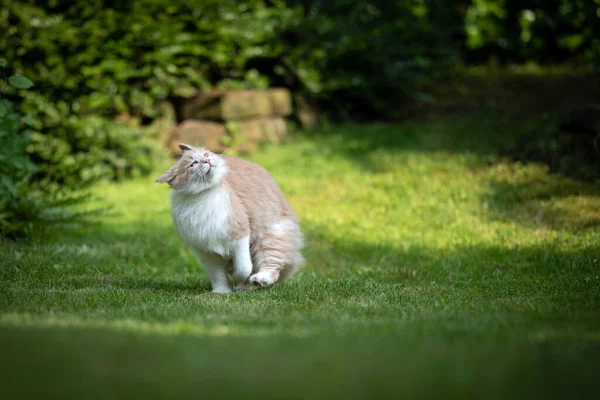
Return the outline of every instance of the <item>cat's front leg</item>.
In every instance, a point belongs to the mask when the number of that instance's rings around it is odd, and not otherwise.
[[[212,285],[212,292],[217,293],[228,293],[232,292],[232,288],[226,272],[226,262],[220,255],[205,252],[193,249],[200,260],[208,275]]]
[[[234,245],[233,258],[233,267],[232,276],[234,284],[234,290],[245,290],[247,287],[247,281],[253,269],[250,251],[249,236],[236,241]]]

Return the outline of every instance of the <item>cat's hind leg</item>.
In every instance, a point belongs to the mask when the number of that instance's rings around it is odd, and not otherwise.
[[[285,218],[274,225],[258,239],[255,240],[251,247],[251,253],[254,265],[254,274],[250,276],[249,281],[253,285],[262,287],[269,286],[281,280],[282,281],[290,277],[293,272],[298,269],[301,263],[295,266],[295,262],[301,260],[299,251],[302,246],[302,236],[298,225],[295,220]]]
[[[280,277],[279,278],[278,283],[282,283],[289,279],[300,269],[301,269],[305,262],[304,258],[298,250],[291,263],[285,266],[280,273]]]

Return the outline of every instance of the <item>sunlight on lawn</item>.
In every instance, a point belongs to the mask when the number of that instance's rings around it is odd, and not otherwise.
[[[47,328],[58,328],[108,330],[119,332],[128,331],[139,334],[154,334],[171,336],[188,335],[201,337],[242,336],[259,337],[270,336],[276,333],[271,330],[263,329],[253,329],[233,328],[226,324],[210,326],[196,323],[192,321],[182,321],[171,323],[150,323],[134,319],[102,320],[96,319],[92,320],[74,317],[58,316],[41,317],[28,314],[8,314],[0,315],[0,325],[13,326]],[[297,331],[289,336],[300,337],[307,335]],[[289,335],[290,331],[285,333]]]

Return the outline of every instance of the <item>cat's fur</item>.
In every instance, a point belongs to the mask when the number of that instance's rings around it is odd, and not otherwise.
[[[232,276],[235,291],[252,286],[267,286],[288,279],[303,263],[301,252],[303,237],[294,211],[282,193],[277,183],[265,169],[251,162],[234,157],[217,155],[205,149],[180,144],[182,155],[179,161],[156,181],[167,182],[171,188],[172,215],[175,227],[182,239],[197,255],[208,273],[214,292],[227,293],[233,289],[227,274]]]

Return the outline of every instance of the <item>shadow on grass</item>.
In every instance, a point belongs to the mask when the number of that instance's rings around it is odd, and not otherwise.
[[[600,73],[541,70],[537,71],[484,70],[469,72],[458,78],[446,81],[436,82],[428,89],[436,100],[432,103],[414,102],[405,104],[399,113],[404,124],[402,129],[381,129],[365,127],[356,129],[347,127],[349,144],[336,143],[336,149],[354,159],[363,153],[379,149],[459,152],[470,152],[481,156],[500,155],[524,162],[540,162],[548,164],[553,172],[577,178],[590,179],[600,179],[600,155],[592,149],[592,141],[579,141],[574,137],[560,132],[560,124],[572,111],[591,104],[600,104]],[[323,130],[319,134],[327,134],[333,131]]]
[[[415,102],[406,107],[404,116],[425,115],[432,113],[437,116],[441,114],[466,115],[479,112],[483,108],[492,108],[504,116],[510,115],[516,118],[526,118],[533,115],[554,114],[564,114],[571,109],[600,101],[600,74],[588,72],[558,71],[539,71],[535,72],[503,70],[495,71],[470,71],[457,78],[434,83],[429,89],[436,101],[432,103]]]
[[[324,128],[308,133],[309,137],[317,143],[319,148],[328,153],[347,158],[358,164],[366,171],[376,173],[385,171],[385,156],[401,156],[416,153],[470,154],[474,167],[484,166],[489,162],[489,158],[499,156],[498,149],[505,145],[507,140],[502,134],[503,128],[484,114],[478,114],[467,118],[449,116],[433,122],[411,121],[400,124],[353,124]]]

